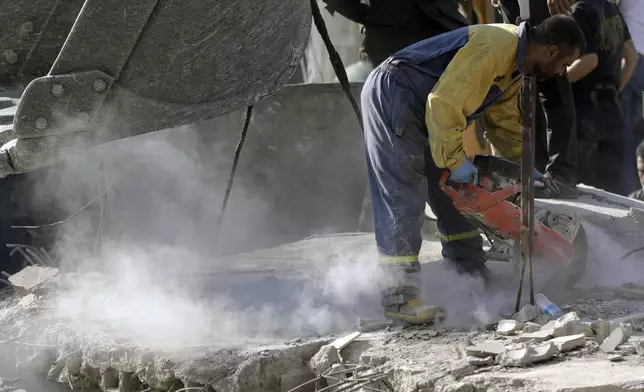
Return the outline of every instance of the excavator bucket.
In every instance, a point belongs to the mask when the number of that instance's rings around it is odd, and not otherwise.
[[[0,85],[5,88],[28,83],[17,108],[13,123],[13,139],[0,149],[0,175],[29,171],[54,162],[89,146],[213,118],[253,103],[277,91],[295,71],[305,48],[311,26],[310,2],[301,0],[210,0],[188,1],[166,0],[54,0],[50,1],[22,0],[0,2]]]

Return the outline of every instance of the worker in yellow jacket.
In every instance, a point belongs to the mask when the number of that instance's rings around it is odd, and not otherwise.
[[[435,317],[437,308],[424,306],[419,299],[419,255],[424,206],[427,201],[436,215],[443,249],[443,257],[461,273],[484,274],[486,270],[481,237],[477,229],[454,208],[450,199],[439,189],[439,179],[445,169],[450,171],[450,180],[458,183],[477,182],[477,171],[464,152],[461,132],[475,119],[483,121],[490,141],[506,159],[519,160],[521,153],[521,130],[519,106],[519,95],[522,74],[533,74],[541,80],[560,75],[580,54],[585,39],[577,23],[569,16],[556,15],[533,27],[525,22],[518,26],[506,24],[475,25],[458,29],[414,44],[392,55],[371,73],[364,85],[361,100],[364,121],[367,162],[373,202],[375,233],[381,263],[386,265],[394,278],[390,287],[384,290],[382,302],[387,317],[410,323],[426,323]]]

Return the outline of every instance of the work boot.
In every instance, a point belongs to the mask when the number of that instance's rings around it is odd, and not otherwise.
[[[456,260],[445,258],[444,261],[447,268],[454,270],[457,274],[470,276],[470,277],[482,279],[485,287],[508,280],[507,278],[491,270],[485,265],[485,261],[475,260],[471,260],[467,261],[463,260]]]
[[[575,199],[579,197],[579,192],[575,183],[566,180],[560,176],[554,176],[547,172],[540,181],[545,185],[542,187],[535,187],[535,198],[566,199]]]
[[[423,324],[437,324],[443,321],[445,316],[445,311],[442,307],[436,306],[425,306],[419,298],[419,289],[411,286],[400,286],[387,289],[383,292],[382,304],[384,309],[384,313],[386,318],[399,323],[416,325]]]

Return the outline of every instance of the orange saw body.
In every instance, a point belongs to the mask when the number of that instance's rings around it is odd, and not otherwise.
[[[444,173],[440,181],[440,188],[452,199],[454,207],[485,234],[494,248],[499,242],[506,243],[506,256],[510,256],[508,250],[514,245],[507,245],[507,242],[518,243],[520,236],[521,211],[519,205],[521,186],[519,179],[520,166],[516,163],[492,156],[476,156],[473,163],[479,170],[479,180],[477,185],[469,184],[452,184],[448,182],[449,172]],[[536,212],[535,220],[533,250],[535,256],[562,265],[569,265],[575,257],[574,240],[581,226],[581,219],[573,213],[548,211],[542,209]]]

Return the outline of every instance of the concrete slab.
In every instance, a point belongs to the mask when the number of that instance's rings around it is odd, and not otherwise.
[[[495,387],[493,380],[520,380],[525,389],[514,389],[518,390],[564,392],[617,391],[621,392],[632,391],[644,391],[644,375],[641,370],[641,365],[634,362],[625,362],[618,364],[609,364],[606,360],[590,359],[577,359],[554,364],[546,364],[541,366],[515,373],[497,372],[491,372],[477,376],[471,376],[479,380],[471,380],[472,383],[487,382],[493,387],[487,390],[490,392],[501,391],[500,386]]]

